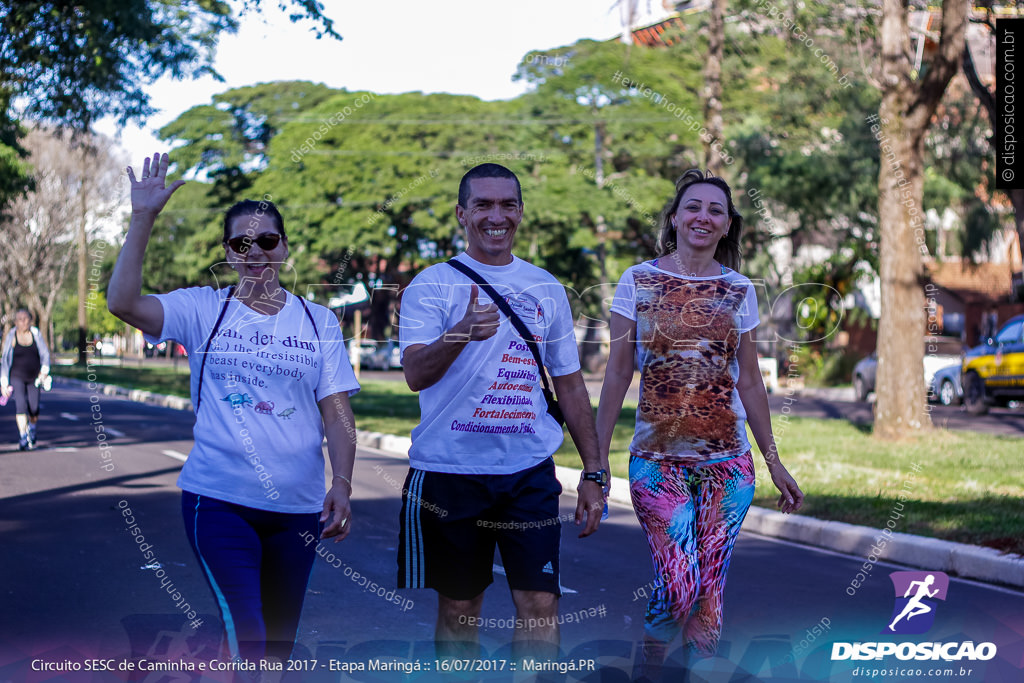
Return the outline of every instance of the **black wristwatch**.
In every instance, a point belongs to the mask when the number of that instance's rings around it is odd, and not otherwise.
[[[609,477],[607,470],[601,469],[594,472],[583,472],[581,476],[581,483],[584,481],[593,481],[599,484],[603,489],[608,485]]]

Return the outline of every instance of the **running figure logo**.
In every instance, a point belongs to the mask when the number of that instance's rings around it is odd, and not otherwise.
[[[949,577],[943,572],[904,571],[891,573],[890,578],[894,584],[895,600],[891,621],[882,633],[891,634],[923,634],[932,627],[935,615],[936,600],[945,600],[949,583]]]

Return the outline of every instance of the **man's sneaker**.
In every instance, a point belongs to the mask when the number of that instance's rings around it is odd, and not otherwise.
[[[19,443],[19,450],[24,451],[29,449],[29,441],[27,435],[21,435]]]

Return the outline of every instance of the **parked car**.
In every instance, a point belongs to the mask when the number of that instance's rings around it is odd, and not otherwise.
[[[111,357],[117,355],[117,350],[115,346],[113,338],[109,337],[103,337],[105,338],[95,340],[93,348],[95,356],[102,356]]]
[[[377,346],[375,342],[367,341],[363,341],[356,345],[354,338],[348,342],[349,359],[352,366],[369,369],[369,360],[377,350]]]
[[[961,381],[961,362],[938,369],[934,375],[929,389],[928,400],[935,400],[944,405],[959,405],[963,399],[963,391]]]
[[[363,368],[384,371],[396,368],[401,368],[400,351],[399,344],[393,340],[387,340],[368,355],[363,357]]]
[[[758,364],[761,375],[767,391],[770,394],[777,392],[779,388],[778,377],[778,359],[770,357],[762,357],[758,353]]]
[[[963,399],[968,411],[973,414],[985,414],[991,405],[1007,406],[1011,401],[1024,400],[1024,315],[1018,315],[1007,321],[993,338],[986,339],[984,343],[970,349],[965,354],[962,365]]]
[[[385,345],[387,351],[388,365],[389,369],[401,369],[402,367],[400,347],[397,341],[392,340],[388,340]]]
[[[959,338],[945,337],[928,337],[924,339],[925,351],[923,362],[923,378],[926,391],[930,388],[934,374],[939,369],[959,362],[961,358],[961,344]],[[870,393],[875,391],[877,363],[877,351],[858,362],[853,368],[853,383],[856,399],[860,401],[865,401]]]

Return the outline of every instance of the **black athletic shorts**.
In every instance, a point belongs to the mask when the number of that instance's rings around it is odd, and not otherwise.
[[[561,522],[558,505],[561,486],[556,477],[553,460],[549,458],[538,465],[517,473],[505,475],[472,475],[443,473],[410,469],[403,491],[398,562],[398,587],[403,588],[430,588],[451,599],[466,600],[476,597],[492,583],[495,545],[500,551],[504,570],[511,589],[548,592],[559,596],[559,551]]]

